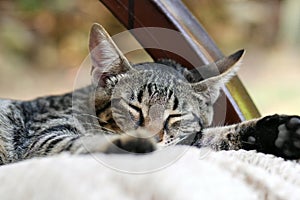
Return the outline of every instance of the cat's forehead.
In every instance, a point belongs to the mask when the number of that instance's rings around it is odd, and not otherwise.
[[[161,79],[164,80],[181,81],[187,82],[186,81],[186,80],[182,73],[178,70],[174,68],[164,64],[156,63],[152,63],[148,62],[150,63],[143,63],[132,66],[138,71],[139,74],[145,74],[150,78],[154,78],[157,80]]]
[[[190,84],[185,78],[181,72],[167,65],[156,63],[143,63],[139,64],[133,65],[134,70],[127,71],[125,75],[120,77],[117,83],[117,87],[115,87],[115,94],[120,93],[127,93],[131,91],[136,92],[141,89],[142,90],[146,90],[149,92],[155,92],[162,95],[166,93],[171,94],[167,92],[170,91],[175,95],[179,97],[183,94],[187,95],[187,93],[191,93],[193,90]]]

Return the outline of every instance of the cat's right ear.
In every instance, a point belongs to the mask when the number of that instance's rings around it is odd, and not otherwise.
[[[90,33],[89,47],[92,64],[91,75],[92,73],[92,81],[93,85],[98,86],[105,87],[106,79],[112,76],[126,72],[132,68],[129,62],[116,45],[109,35],[101,25],[95,23],[92,27]]]

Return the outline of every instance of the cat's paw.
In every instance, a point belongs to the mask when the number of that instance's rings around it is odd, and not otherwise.
[[[137,132],[138,133],[125,134],[118,137],[112,140],[112,142],[108,147],[105,152],[106,153],[122,154],[131,153],[143,154],[152,152],[156,150],[156,144],[152,139],[146,138],[141,137],[141,134]]]
[[[261,142],[261,146],[266,145],[267,149],[266,150],[267,153],[273,153],[285,158],[292,159],[300,159],[300,117],[298,116],[274,115],[268,116],[258,121],[257,126],[260,133],[258,136]]]
[[[300,117],[294,116],[295,117],[288,118],[286,122],[278,126],[278,136],[275,141],[275,146],[280,149],[282,149],[284,154],[289,157],[300,157]]]

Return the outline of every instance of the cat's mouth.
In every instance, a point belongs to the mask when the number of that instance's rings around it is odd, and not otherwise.
[[[172,146],[177,144],[180,143],[181,139],[179,138],[177,138],[171,141],[162,141],[157,143],[157,147],[162,149],[163,148],[167,147],[168,146]]]

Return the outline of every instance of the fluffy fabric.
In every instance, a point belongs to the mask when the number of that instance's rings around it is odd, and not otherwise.
[[[300,195],[300,165],[295,162],[285,161],[280,158],[251,151],[233,151],[213,152],[203,149],[189,148],[177,146],[143,156],[133,155],[87,155],[73,156],[66,154],[45,158],[33,159],[0,167],[0,200],[6,200],[35,199],[39,200],[68,199],[76,200],[103,199],[120,199],[124,200],[135,199],[141,200],[198,199],[273,199],[298,199]]]

